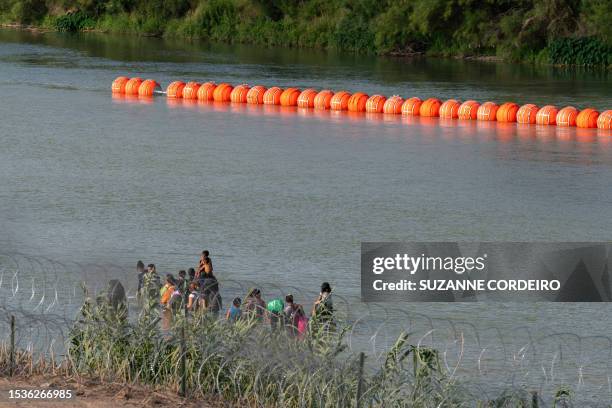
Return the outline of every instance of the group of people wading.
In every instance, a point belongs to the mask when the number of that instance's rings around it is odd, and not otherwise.
[[[149,264],[146,268],[142,261],[137,262],[138,284],[137,298],[141,304],[159,305],[165,313],[176,313],[182,310],[203,313],[217,320],[223,307],[219,283],[213,272],[213,266],[209,251],[203,250],[197,267],[179,271],[176,277],[172,274],[166,274],[163,284],[154,264]],[[257,321],[269,323],[273,330],[284,326],[290,334],[297,337],[302,336],[307,329],[310,317],[312,323],[328,330],[334,327],[333,314],[332,287],[325,281],[308,317],[301,304],[296,303],[292,294],[287,294],[284,298],[275,298],[266,302],[259,287],[250,289],[243,301],[240,297],[235,297],[225,314],[225,320],[232,322],[245,319],[253,319]]]

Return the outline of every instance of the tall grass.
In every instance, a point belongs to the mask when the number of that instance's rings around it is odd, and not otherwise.
[[[333,330],[317,324],[300,340],[290,337],[284,328],[273,330],[265,323],[248,318],[233,324],[220,321],[200,312],[186,317],[180,313],[173,315],[171,327],[161,328],[159,310],[152,304],[145,307],[136,320],[130,321],[124,309],[116,311],[103,303],[87,301],[81,309],[81,315],[71,332],[68,358],[75,373],[97,377],[106,381],[138,383],[179,390],[184,374],[189,395],[194,397],[215,394],[226,400],[254,406],[285,407],[302,407],[355,406],[360,378],[359,355],[348,350],[344,338],[349,327],[339,323]],[[364,406],[431,407],[465,407],[459,388],[441,367],[436,350],[410,345],[408,334],[403,334],[388,353],[382,366],[366,369],[362,377]],[[181,361],[184,355],[186,368],[183,373]]]
[[[356,407],[359,398],[362,407],[404,407],[408,408],[451,407],[543,407],[539,396],[519,387],[509,388],[494,399],[470,392],[455,380],[453,369],[443,368],[438,350],[412,343],[410,333],[402,333],[385,355],[372,361],[369,355],[365,356],[365,368],[361,364],[363,357],[348,348],[345,336],[350,327],[339,320],[332,328],[316,321],[302,339],[291,338],[283,327],[274,331],[265,323],[250,318],[227,324],[202,311],[185,316],[182,311],[173,313],[170,325],[154,302],[147,302],[137,316],[130,316],[125,307],[114,308],[104,301],[103,296],[86,300],[71,328],[63,358],[57,358],[52,349],[38,355],[32,350],[17,350],[15,361],[16,375],[27,376],[39,374],[91,379],[112,383],[144,385],[176,392],[185,384],[188,399],[215,396],[231,405],[259,407]],[[552,398],[554,407],[572,406],[573,392],[569,387],[560,387]],[[10,349],[5,342],[0,347],[0,376],[9,373]]]

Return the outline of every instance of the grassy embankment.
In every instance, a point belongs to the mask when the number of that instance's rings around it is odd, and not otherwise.
[[[482,57],[493,56],[507,60],[540,63],[589,65],[610,67],[612,62],[612,8],[609,0],[322,0],[5,0],[0,0],[0,22],[31,25],[64,31],[92,30],[195,39],[274,46],[305,47],[388,55],[406,55],[419,54],[454,57]]]
[[[65,347],[67,351],[63,358],[56,358],[51,348],[44,358],[37,357],[32,351],[18,351],[14,357],[8,344],[0,344],[0,377],[13,373],[22,379],[30,375],[54,376],[61,379],[81,379],[96,384],[122,385],[125,389],[146,387],[166,393],[178,391],[193,401],[224,401],[226,405],[261,407],[355,407],[455,408],[478,405],[484,407],[497,406],[532,407],[533,396],[521,388],[511,389],[494,399],[489,396],[474,395],[462,387],[454,377],[454,368],[446,369],[437,350],[411,343],[412,337],[404,332],[387,353],[374,360],[373,356],[351,351],[345,338],[352,328],[337,319],[331,331],[323,321],[311,320],[306,336],[299,340],[289,336],[284,328],[271,331],[267,324],[247,319],[232,324],[216,320],[205,314],[189,315],[187,321],[180,308],[170,323],[160,325],[160,315],[154,300],[144,307],[136,319],[129,319],[126,309],[120,307],[118,311],[105,302],[103,294],[95,301],[86,301],[71,328]],[[562,389],[553,397],[563,402],[572,397],[572,392]],[[80,392],[87,393],[88,387],[79,385]]]

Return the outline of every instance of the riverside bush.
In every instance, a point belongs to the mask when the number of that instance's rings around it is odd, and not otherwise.
[[[591,37],[581,37],[577,38],[563,38],[552,41],[548,48],[550,62],[554,64],[565,65],[588,65],[586,66],[601,65],[606,66],[612,64],[612,47],[607,45],[595,38]]]
[[[78,12],[70,13],[66,14],[55,19],[54,23],[55,27],[58,31],[67,32],[72,32],[83,31],[81,30],[92,28],[95,24],[93,20],[83,12],[77,11]]]
[[[194,38],[235,43],[244,43],[271,46],[307,47],[379,54],[404,54],[423,53],[431,55],[466,56],[495,55],[511,60],[542,62],[544,54],[550,55],[550,62],[560,64],[609,65],[609,51],[602,50],[600,43],[608,47],[612,42],[610,19],[612,15],[609,0],[560,1],[556,0],[461,0],[302,0],[298,1],[282,0],[132,0],[79,0],[73,3],[62,0],[0,0],[0,21],[40,25],[48,15],[58,19],[58,29],[69,31],[95,27],[106,31],[135,33],[149,35]],[[78,15],[90,16],[91,20],[75,20]]]

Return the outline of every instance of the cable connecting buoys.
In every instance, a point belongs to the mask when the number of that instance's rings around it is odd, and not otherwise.
[[[412,97],[405,100],[402,106],[401,111],[402,115],[417,116],[420,114],[420,108],[422,104],[422,100],[417,97]]]
[[[199,87],[197,94],[197,99],[200,101],[213,101],[214,99],[214,92],[217,87],[217,85],[213,82],[206,82]]]
[[[571,105],[560,109],[552,105],[547,105],[540,108],[534,104],[525,104],[519,107],[516,103],[508,102],[498,105],[491,101],[481,104],[471,99],[462,103],[454,99],[450,99],[443,102],[437,98],[429,98],[424,101],[417,97],[412,97],[405,100],[397,95],[387,98],[383,95],[368,95],[362,92],[351,93],[344,91],[323,90],[319,92],[311,88],[302,91],[297,88],[284,89],[277,87],[266,88],[260,85],[251,87],[245,84],[234,86],[228,83],[222,83],[217,85],[213,82],[207,82],[201,85],[197,82],[174,81],[169,84],[165,92],[169,100],[176,99],[223,102],[291,106],[307,109],[347,111],[354,117],[362,116],[351,114],[362,112],[412,116],[423,116],[417,123],[438,123],[433,118],[456,119],[486,121],[496,121],[500,123],[497,127],[514,122],[521,124],[553,125],[568,127],[610,129],[612,125],[612,110],[607,110],[601,113],[591,107],[580,111]],[[112,81],[111,89],[114,98],[124,95],[139,96],[144,99],[163,92],[159,84],[151,79],[144,80],[139,77],[129,78],[125,76],[119,76]],[[489,124],[481,124],[487,128]]]
[[[283,106],[295,106],[297,105],[297,101],[301,92],[301,90],[297,88],[286,88],[281,95],[280,100],[280,105]]]
[[[561,109],[557,114],[556,118],[556,122],[557,126],[568,127],[572,127],[576,125],[576,118],[578,114],[578,110],[572,106],[568,106]]]
[[[201,85],[200,83],[196,82],[188,82],[183,89],[182,96],[183,94],[183,99],[191,100],[198,99],[197,94]]]
[[[594,109],[590,108],[586,108],[579,113],[576,118],[576,126],[580,128],[597,128],[597,120],[600,113]]]
[[[331,100],[334,94],[333,91],[329,90],[322,90],[315,96],[314,103],[314,108],[317,109],[323,110],[330,109],[331,105]]]
[[[348,111],[353,112],[365,112],[366,108],[366,104],[369,97],[367,94],[360,92],[356,92],[350,96],[347,107]]]
[[[138,88],[138,95],[142,97],[149,97],[153,96],[156,91],[158,92],[161,91],[161,86],[155,81],[151,79],[146,79],[148,80],[143,81]]]
[[[298,96],[297,106],[301,108],[314,108],[314,104],[315,98],[318,92],[314,89],[310,88],[306,89],[300,93],[299,98]]]
[[[250,92],[250,87],[245,84],[244,84],[234,87],[230,95],[230,101],[234,103],[247,103],[247,97],[249,90]]]
[[[539,110],[538,106],[534,104],[525,104],[519,108],[516,115],[516,119],[517,123],[524,124],[536,124],[536,119],[537,113]]]
[[[113,94],[121,94],[125,93],[125,88],[126,84],[129,80],[129,78],[124,76],[119,76],[113,81],[111,89]]]
[[[373,113],[383,113],[384,108],[384,104],[386,101],[386,97],[383,95],[373,95],[368,98],[368,99],[366,103],[366,112]]]
[[[458,112],[461,105],[458,101],[453,99],[449,99],[443,103],[440,107],[439,112],[439,117],[444,118],[450,119],[454,119],[458,118]]]
[[[458,110],[458,118],[465,120],[477,120],[477,113],[480,105],[477,101],[471,100],[463,102],[460,106]]]
[[[186,85],[183,81],[175,81],[170,83],[166,89],[166,93],[168,98],[174,98],[178,99],[183,97],[183,90]]]
[[[430,98],[422,102],[419,112],[420,116],[425,117],[435,117],[439,116],[439,110],[441,105],[441,101],[437,98]]]
[[[213,92],[213,100],[216,102],[228,102],[232,99],[230,99],[231,93],[233,89],[233,86],[227,83],[222,83],[218,85],[217,85]]]
[[[351,95],[348,91],[339,91],[334,94],[331,99],[330,104],[330,110],[342,111],[348,109],[348,101]]]
[[[247,94],[247,103],[250,104],[263,104],[264,100],[264,94],[266,93],[267,89],[266,87],[259,85],[257,85],[250,88]]]
[[[612,129],[612,110],[606,110],[600,114],[597,120],[597,127],[600,129]]]
[[[397,95],[393,95],[384,102],[383,109],[383,113],[388,114],[402,114],[402,106],[404,102],[403,98]]]
[[[280,103],[280,98],[282,94],[283,90],[281,88],[277,87],[272,87],[267,89],[265,93],[264,92],[263,103],[266,105],[279,105]]]
[[[477,120],[482,121],[495,121],[497,112],[499,107],[496,103],[492,102],[485,102],[478,107],[477,114]]]
[[[516,122],[516,116],[519,109],[518,104],[511,102],[507,102],[500,105],[497,111],[496,116],[498,122],[504,122],[509,123]]]
[[[140,77],[135,77],[128,80],[125,85],[125,94],[128,95],[138,95],[138,90],[143,81]]]

